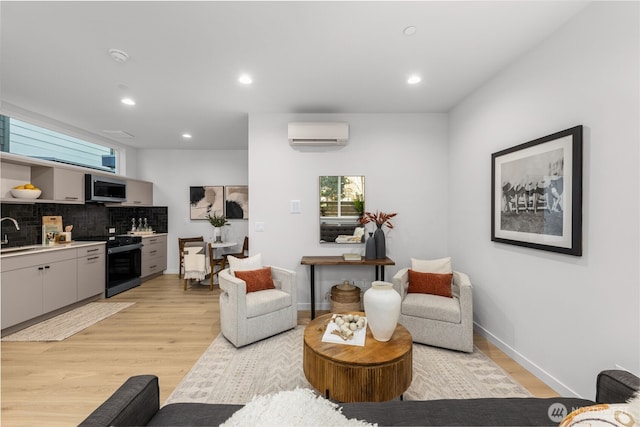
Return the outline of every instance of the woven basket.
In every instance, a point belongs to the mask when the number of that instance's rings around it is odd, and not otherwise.
[[[331,311],[335,313],[362,311],[361,302],[361,289],[347,283],[336,285],[331,288]]]

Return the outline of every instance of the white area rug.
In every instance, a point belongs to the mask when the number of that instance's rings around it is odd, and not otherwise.
[[[303,325],[292,330],[242,348],[237,349],[221,335],[216,338],[170,396],[165,403],[188,402],[246,404],[254,396],[301,388],[313,388],[305,378],[302,367]],[[509,397],[531,397],[530,393],[520,385],[502,369],[476,348],[473,353],[461,353],[414,343],[413,354],[413,382],[404,395],[405,400],[423,400],[453,398]]]
[[[39,323],[2,338],[2,341],[61,341],[114,314],[134,304],[133,302],[111,303],[105,303],[93,302]]]

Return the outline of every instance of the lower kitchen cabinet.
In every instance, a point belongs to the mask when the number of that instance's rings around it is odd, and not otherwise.
[[[38,267],[44,269],[43,280],[43,312],[46,313],[77,302],[77,279],[76,258],[47,264]]]
[[[3,328],[9,327],[43,314],[43,271],[31,267],[28,268],[2,272],[1,324]]]
[[[149,278],[155,275],[160,274],[167,268],[167,234],[159,234],[161,235],[143,236],[142,241],[143,246],[142,249],[141,274],[141,279]]]
[[[105,249],[104,245],[84,248],[78,248],[77,269],[77,300],[79,301],[105,292],[106,268]]]
[[[83,247],[55,250],[2,258],[1,270],[1,325],[4,329],[35,318],[104,292],[105,288],[105,265],[104,244]]]

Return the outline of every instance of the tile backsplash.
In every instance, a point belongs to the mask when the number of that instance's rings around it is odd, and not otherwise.
[[[102,204],[86,204],[82,205],[46,203],[26,204],[17,204],[8,203],[0,205],[0,217],[11,217],[18,221],[21,230],[16,230],[11,221],[2,221],[1,226],[1,239],[6,235],[9,241],[6,247],[37,244],[41,243],[42,235],[42,216],[62,216],[63,226],[73,225],[72,235],[74,239],[78,237],[99,236],[106,235],[109,227],[115,227],[118,234],[123,234],[130,230],[131,224],[131,218],[147,218],[149,224],[155,231],[164,233],[168,232],[168,207],[107,207]]]

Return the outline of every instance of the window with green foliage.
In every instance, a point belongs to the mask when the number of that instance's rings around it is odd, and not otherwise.
[[[0,116],[0,146],[2,151],[34,158],[59,162],[109,172],[115,173],[117,164],[116,157],[117,153],[114,149],[77,138],[6,116]]]

